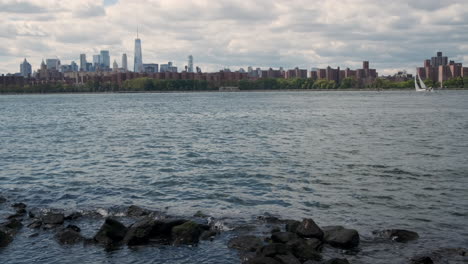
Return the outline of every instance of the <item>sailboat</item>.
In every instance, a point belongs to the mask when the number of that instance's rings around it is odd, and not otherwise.
[[[420,76],[420,75],[417,74],[417,78],[415,75],[415,88],[417,92],[428,91],[432,91],[432,87],[428,88],[422,80]],[[417,79],[419,80],[420,85],[418,84]]]

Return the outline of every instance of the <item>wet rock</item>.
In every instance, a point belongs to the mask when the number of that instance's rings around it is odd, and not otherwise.
[[[5,223],[4,222],[1,226],[10,230],[14,233],[23,227],[23,226],[22,222],[17,219],[13,218],[14,219],[11,219]]]
[[[246,236],[241,236],[231,239],[228,243],[228,247],[243,251],[255,252],[257,250],[263,246],[263,243],[261,239],[255,236],[248,235]]]
[[[275,259],[279,261],[280,263],[285,264],[301,264],[301,263],[297,258],[290,254],[288,255],[279,255],[275,256]]]
[[[35,229],[40,228],[42,225],[43,224],[42,221],[38,220],[34,221],[28,225],[28,228]]]
[[[285,228],[287,232],[297,233],[296,232],[298,227],[300,226],[301,222],[294,220],[286,220],[286,223]]]
[[[35,218],[36,216],[36,214],[34,212],[30,211],[29,210],[28,215],[30,218]]]
[[[279,218],[268,213],[263,214],[265,215],[259,216],[257,218],[258,220],[263,221],[267,223],[279,223],[281,222],[281,218],[280,220]]]
[[[323,243],[319,240],[314,238],[312,239],[298,239],[290,241],[287,244],[290,248],[294,256],[303,261],[312,260],[321,260],[322,258],[319,252]]]
[[[84,241],[84,239],[79,232],[74,228],[66,228],[62,230],[61,230],[55,235],[55,239],[61,244],[64,245],[68,245],[80,243]]]
[[[271,231],[272,235],[274,233],[281,232],[281,228],[276,226],[272,228]]]
[[[144,209],[135,205],[131,205],[127,210],[127,215],[132,217],[136,217],[145,216],[149,215],[151,212],[150,210]]]
[[[149,243],[151,236],[153,230],[157,223],[155,220],[149,219],[144,219],[137,222],[130,226],[123,240],[124,243],[130,246],[139,245],[143,245]]]
[[[298,239],[298,237],[295,233],[289,232],[275,232],[277,233],[273,233],[271,237],[272,241],[278,243],[286,243],[293,240]]]
[[[60,213],[53,213],[52,212],[45,214],[42,218],[42,220],[43,224],[48,225],[60,225],[64,223],[64,214]]]
[[[184,223],[188,221],[184,219],[166,219],[162,221],[156,221],[156,222],[152,230],[151,235],[152,239],[156,239],[158,243],[166,244],[170,243],[172,232],[172,228],[176,226],[184,224]]]
[[[265,257],[257,256],[247,262],[247,264],[281,264],[281,263],[273,258],[267,257]]]
[[[197,244],[202,231],[198,224],[192,221],[188,221],[181,225],[176,226],[172,228],[172,238],[174,245],[179,245],[186,244],[190,245]]]
[[[82,213],[78,212],[74,212],[70,214],[63,218],[66,220],[75,220],[82,217],[83,215]]]
[[[27,213],[26,209],[22,208],[20,208],[16,210],[16,214],[23,216]]]
[[[20,214],[16,213],[15,214],[8,216],[7,219],[12,219],[21,218],[25,215],[24,214]]]
[[[11,206],[12,207],[16,209],[24,209],[28,206],[26,204],[22,203],[16,203]]]
[[[418,233],[411,231],[400,229],[389,229],[391,230],[386,230],[379,232],[374,232],[374,234],[378,234],[382,237],[391,239],[397,242],[405,243],[406,242],[414,240],[417,240],[419,237]]]
[[[296,232],[299,236],[307,238],[316,238],[322,240],[324,233],[312,219],[304,219],[297,228]]]
[[[0,231],[0,248],[8,246],[13,240],[13,237],[9,234],[1,230]]]
[[[274,243],[263,246],[258,252],[258,256],[259,255],[267,257],[273,257],[277,255],[285,255],[289,253],[289,248],[285,244],[279,243]]]
[[[218,235],[218,231],[214,230],[207,230],[203,232],[200,237],[201,240],[212,240]]]
[[[329,260],[325,262],[323,263],[325,264],[350,264],[348,260],[344,258],[342,258],[344,259],[334,258]]]
[[[124,238],[126,234],[127,230],[127,229],[123,224],[118,221],[111,218],[107,218],[97,233],[94,237],[94,240],[100,244],[107,246],[111,246],[118,245]]]
[[[359,245],[360,238],[358,232],[353,229],[347,229],[341,226],[331,226],[327,227],[323,227],[324,234],[324,238],[325,242],[336,248],[349,249],[356,247]]]
[[[434,263],[432,259],[430,257],[426,256],[419,256],[421,257],[416,257],[411,259],[410,262],[410,264],[432,264]]]
[[[81,230],[78,226],[74,225],[69,225],[65,228],[73,230],[77,232],[81,232]]]

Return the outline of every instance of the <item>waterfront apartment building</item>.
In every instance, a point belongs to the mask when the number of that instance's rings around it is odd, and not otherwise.
[[[312,79],[317,80],[324,79],[330,81],[334,81],[337,83],[346,78],[354,78],[362,84],[366,84],[370,83],[378,77],[378,74],[375,69],[370,69],[368,61],[363,61],[363,68],[361,69],[352,70],[348,68],[344,70],[340,70],[340,66],[335,69],[329,66],[325,69],[316,69],[310,72],[310,76]]]
[[[463,67],[462,63],[457,63],[453,61],[448,61],[448,57],[443,56],[442,52],[437,52],[437,56],[430,59],[424,60],[423,65],[425,67],[417,67],[416,72],[423,80],[429,79],[434,82],[438,82],[442,84],[443,82],[453,78],[468,76],[468,68]]]
[[[295,69],[287,70],[284,77],[287,79],[295,78],[299,78],[303,79],[307,78],[307,70],[305,69],[299,69],[297,66]]]

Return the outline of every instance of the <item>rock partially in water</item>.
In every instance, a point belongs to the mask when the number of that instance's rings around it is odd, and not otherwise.
[[[153,230],[158,223],[155,220],[151,219],[144,219],[135,223],[129,227],[124,239],[123,240],[124,243],[130,246],[139,245],[143,245],[149,243]]]
[[[279,255],[275,256],[275,259],[279,261],[280,263],[285,264],[301,264],[301,262],[294,256],[290,254],[286,255]]]
[[[254,252],[256,251],[263,246],[263,243],[261,239],[255,236],[249,235],[245,236],[242,236],[236,237],[232,239],[228,242],[228,247],[231,248],[236,249],[241,251]]]
[[[11,233],[15,233],[23,227],[23,226],[22,222],[15,218],[14,218],[2,224],[1,225],[0,227],[2,227],[7,230]]]
[[[60,230],[55,236],[55,238],[60,244],[65,245],[70,245],[80,243],[84,241],[84,239],[76,228],[71,227],[67,227],[67,228]]]
[[[426,256],[420,256],[418,257],[413,258],[410,260],[410,264],[432,264],[434,263],[432,259],[430,257]]]
[[[311,219],[303,219],[303,220],[297,228],[296,233],[300,236],[306,238],[316,238],[322,240],[323,238],[324,233],[323,232],[317,224]]]
[[[214,230],[207,230],[203,231],[203,232],[200,237],[200,240],[213,240],[219,233],[218,231]]]
[[[22,203],[14,203],[11,207],[15,208],[16,209],[24,209],[28,206],[26,204]]]
[[[5,247],[7,246],[13,241],[13,237],[9,234],[8,233],[1,230],[0,231],[0,249],[1,247]]]
[[[323,263],[325,264],[350,264],[348,260],[345,258],[342,259],[338,258],[334,258],[329,260],[325,262]]]
[[[353,229],[347,229],[341,226],[330,226],[326,227],[323,227],[324,235],[324,241],[334,247],[345,249],[350,249],[358,246],[360,241],[359,233]]]
[[[151,213],[151,211],[140,207],[135,205],[131,205],[127,210],[127,215],[133,217],[137,217],[150,215]]]
[[[64,217],[65,220],[75,220],[82,217],[83,215],[82,213],[78,212],[72,212],[72,213]]]
[[[199,211],[196,212],[193,216],[193,217],[202,218],[207,218],[210,216],[203,213],[203,212],[199,210]]]
[[[289,247],[284,244],[280,243],[274,243],[266,245],[259,249],[258,254],[258,255],[268,257],[273,257],[277,255],[287,255],[289,252]]]
[[[247,264],[282,264],[282,263],[273,258],[269,257],[267,257],[257,256],[248,261]]]
[[[49,212],[51,213],[48,213],[43,216],[42,215],[42,220],[43,224],[48,225],[62,225],[64,222],[64,218],[65,218],[63,213],[55,213]]]
[[[292,220],[286,220],[286,223],[285,228],[287,232],[289,232],[296,233],[297,229],[300,225],[301,223],[300,221]]]
[[[184,244],[191,245],[197,244],[199,242],[199,238],[202,232],[202,230],[197,223],[196,223],[192,221],[188,221],[181,225],[175,226],[172,229],[172,236],[173,244],[176,245],[180,245]]]
[[[297,234],[290,232],[276,232],[272,234],[271,238],[273,242],[282,243],[288,243],[288,242],[293,240],[298,239],[298,238]]]
[[[115,246],[119,245],[126,235],[127,229],[123,224],[118,221],[111,218],[106,218],[104,223],[94,237],[94,240],[100,244],[106,246]]]
[[[166,219],[162,221],[157,221],[152,231],[151,237],[156,238],[164,240],[168,240],[171,238],[172,230],[173,227],[184,224],[184,223],[188,221],[184,219]]]
[[[42,225],[43,224],[41,220],[36,220],[34,221],[28,225],[28,228],[35,229],[40,228]]]
[[[400,229],[388,229],[390,230],[378,231],[374,231],[373,233],[385,238],[391,239],[397,242],[405,243],[406,242],[414,240],[417,240],[419,237],[418,233],[411,231]]]
[[[81,230],[78,226],[74,225],[69,225],[65,228],[73,230],[77,232],[81,232]]]
[[[290,248],[294,256],[295,256],[301,260],[304,261],[310,260],[314,260],[318,261],[322,259],[322,258],[319,252],[321,250],[322,242],[319,240],[315,238],[309,239],[303,239],[299,238],[288,242],[287,244]]]

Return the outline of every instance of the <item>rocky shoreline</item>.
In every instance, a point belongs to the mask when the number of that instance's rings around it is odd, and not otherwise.
[[[25,203],[16,203],[8,204],[8,200],[0,196],[0,204],[10,205],[12,213],[4,219],[0,219],[0,257],[3,248],[8,247],[13,241],[22,228],[28,228],[35,231],[30,237],[38,236],[42,232],[53,233],[53,237],[59,245],[94,245],[109,250],[118,250],[124,247],[163,245],[178,247],[185,246],[195,247],[202,240],[215,240],[221,233],[230,231],[221,222],[200,212],[191,217],[173,217],[157,211],[148,210],[134,205],[127,207],[121,217],[99,215],[95,212],[66,212],[59,210],[45,210],[29,209]],[[338,264],[352,263],[344,257],[336,258],[326,258],[322,253],[325,249],[340,252],[342,256],[359,254],[361,238],[357,230],[340,226],[318,226],[313,219],[293,220],[285,220],[269,215],[264,215],[257,218],[260,222],[264,223],[264,232],[260,234],[244,232],[230,239],[226,246],[238,252],[241,263],[258,264],[311,264],[315,263]],[[406,262],[413,264],[446,263],[452,258],[468,260],[467,250],[460,248],[445,248],[435,250],[424,255],[416,255]],[[419,234],[412,231],[400,229],[388,229],[374,232],[375,237],[395,243],[411,243],[419,238]],[[95,230],[93,237],[82,235],[81,229],[77,223],[84,218],[94,221],[103,222],[99,229]]]

